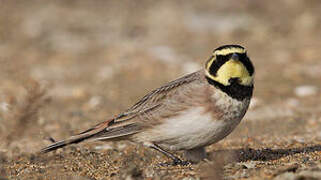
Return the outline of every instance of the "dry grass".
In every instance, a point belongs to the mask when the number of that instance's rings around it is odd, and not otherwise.
[[[29,78],[28,80],[24,81],[24,88],[25,92],[23,96],[19,98],[11,96],[10,110],[4,115],[7,130],[4,132],[2,137],[5,137],[8,147],[11,142],[15,141],[23,136],[24,136],[25,132],[30,130],[32,125],[33,128],[40,128],[39,123],[39,112],[43,106],[50,102],[50,98],[46,94],[46,88],[41,86],[37,81]]]
[[[13,108],[12,116],[10,121],[15,122],[11,127],[11,131],[8,136],[8,141],[14,140],[11,138],[17,138],[20,136],[22,136],[25,131],[29,129],[29,126],[37,126],[38,122],[38,114],[41,109],[45,104],[49,102],[49,98],[45,97],[46,93],[46,91],[45,87],[41,87],[41,86],[37,81],[30,79],[30,80],[26,82],[26,88],[25,86],[26,94],[24,98],[14,107]]]

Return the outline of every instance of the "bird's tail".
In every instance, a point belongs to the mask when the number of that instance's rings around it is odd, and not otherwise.
[[[78,143],[83,141],[89,139],[96,137],[100,134],[104,132],[109,125],[109,121],[110,122],[113,120],[109,120],[98,124],[94,127],[87,130],[79,134],[72,136],[67,139],[60,141],[54,143],[45,148],[41,149],[41,151],[39,152],[45,153],[61,148],[70,144]]]

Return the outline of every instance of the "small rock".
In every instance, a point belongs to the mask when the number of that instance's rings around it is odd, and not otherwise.
[[[294,90],[296,95],[300,97],[310,96],[313,95],[317,94],[318,90],[317,87],[310,85],[303,85],[305,86],[300,86],[295,88],[295,90]]]

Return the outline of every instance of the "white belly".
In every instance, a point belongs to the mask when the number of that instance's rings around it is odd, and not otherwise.
[[[204,146],[217,142],[225,137],[232,132],[232,131],[239,123],[242,117],[231,117],[225,120],[221,120],[213,119],[213,117],[208,111],[206,114],[203,107],[196,107],[187,111],[186,111],[180,115],[172,118],[166,119],[164,123],[140,135],[144,136],[145,141],[154,142],[166,149],[172,150],[176,150],[191,149]]]

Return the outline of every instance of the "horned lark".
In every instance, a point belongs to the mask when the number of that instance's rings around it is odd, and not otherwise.
[[[150,92],[130,108],[116,117],[105,121],[79,134],[72,136],[68,139],[57,142],[41,150],[43,152],[48,152],[65,146],[69,144],[76,143],[89,139],[102,140],[114,140],[125,139],[143,144],[160,152],[173,160],[173,164],[185,164],[187,161],[183,161],[171,153],[170,151],[184,150],[188,161],[197,162],[205,157],[205,147],[221,140],[232,132],[239,123],[247,111],[253,91],[253,82],[254,68],[244,48],[238,45],[226,45],[215,49],[210,57],[205,64],[205,68],[196,72],[186,75]]]

